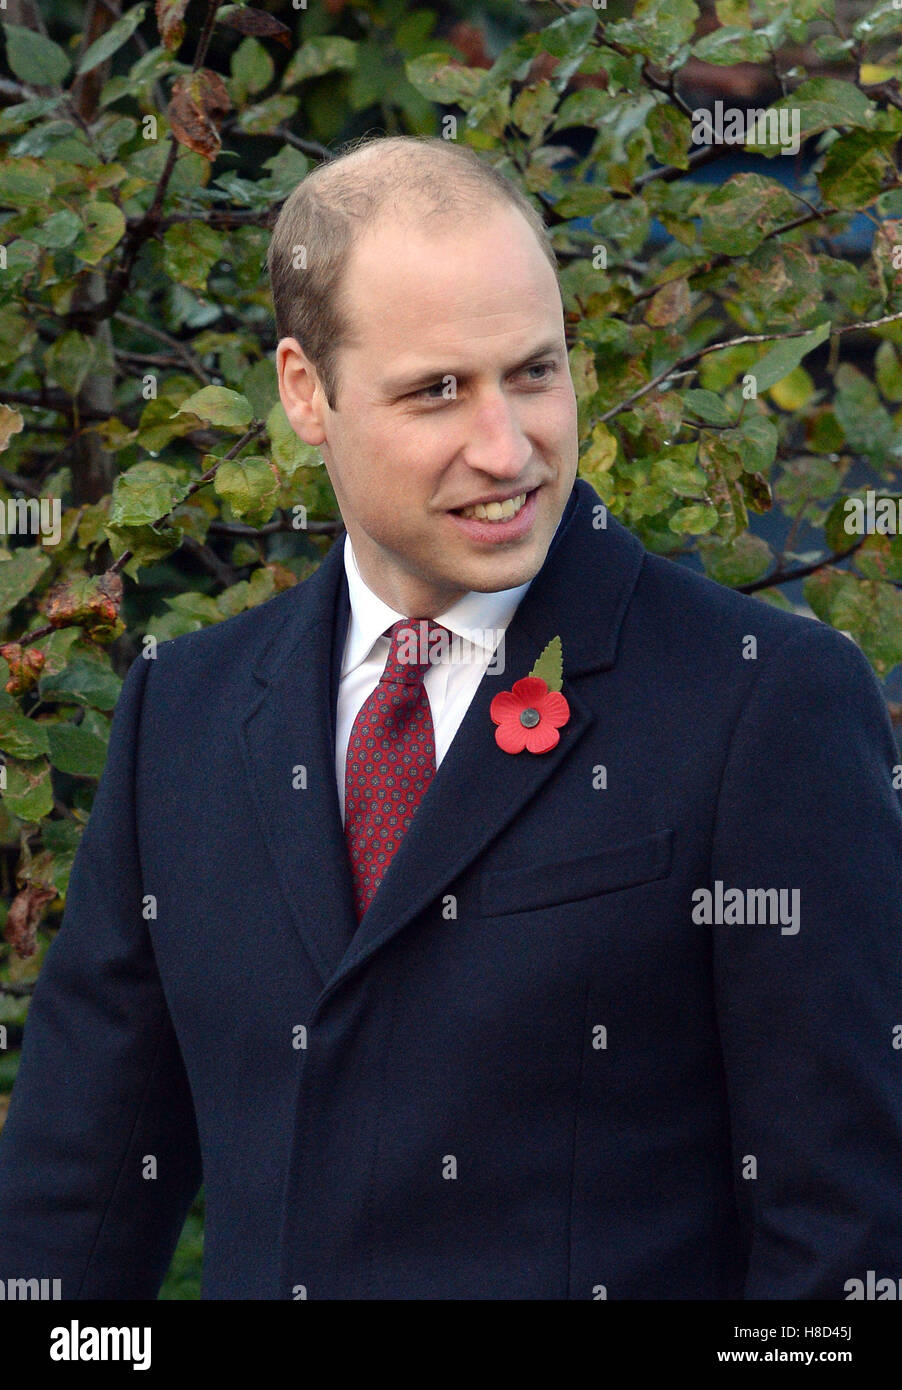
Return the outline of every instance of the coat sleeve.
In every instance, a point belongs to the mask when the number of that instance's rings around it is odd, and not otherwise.
[[[127,674],[113,718],[107,760],[72,868],[62,924],[45,957],[27,1015],[21,1057],[5,1126],[0,1134],[0,1279],[60,1279],[63,1299],[155,1299],[203,1173],[195,1117],[183,1063],[165,1001],[142,908],[142,888],[135,827],[134,782],[140,715],[151,661],[137,657]]]
[[[902,1277],[902,989],[902,810],[892,771],[899,759],[882,691],[861,651],[851,640],[818,621],[807,620],[773,654],[758,653],[762,664],[733,733],[720,790],[711,861],[712,879],[729,887],[799,889],[797,931],[787,911],[780,925],[712,925],[715,989],[731,1117],[735,1191],[747,1242],[746,1299],[845,1299],[850,1279]]]

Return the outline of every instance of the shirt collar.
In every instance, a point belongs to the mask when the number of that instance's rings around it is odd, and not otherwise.
[[[491,592],[469,591],[435,619],[451,632],[481,648],[490,656],[497,645],[501,631],[507,627],[530,584],[530,580],[513,588]],[[343,678],[369,656],[378,638],[394,623],[410,615],[397,613],[371,590],[360,574],[349,533],[345,533],[344,564],[348,585],[351,613],[341,672]]]

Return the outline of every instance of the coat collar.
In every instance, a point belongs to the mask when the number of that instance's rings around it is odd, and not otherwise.
[[[480,650],[487,661],[497,646],[498,636],[507,626],[517,606],[529,588],[529,581],[518,586],[495,592],[468,592],[435,617],[454,636],[466,639],[470,651]],[[351,605],[351,617],[341,674],[342,678],[362,663],[372,652],[376,643],[393,623],[410,615],[393,609],[369,588],[359,571],[350,538],[346,535],[336,543],[344,548],[344,567]],[[383,640],[383,664],[388,652],[388,637]]]
[[[606,511],[606,526],[595,526],[601,499],[585,480],[577,478],[543,565],[521,601],[505,634],[504,674],[486,673],[366,915],[358,926],[335,779],[334,736],[338,686],[350,611],[341,535],[312,577],[292,591],[286,619],[271,636],[252,669],[260,685],[241,721],[242,745],[259,817],[295,926],[323,982],[317,1010],[340,983],[444,893],[570,755],[596,717],[579,694],[574,678],[614,665],[620,628],[645,555],[641,543]],[[556,634],[561,636],[564,665],[562,690],[572,713],[556,748],[543,755],[506,755],[497,747],[488,710],[493,696],[527,673],[544,646]]]

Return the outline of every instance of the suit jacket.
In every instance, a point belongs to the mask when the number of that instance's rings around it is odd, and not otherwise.
[[[365,917],[357,926],[335,782],[333,735],[338,675],[349,610],[340,543],[308,581],[231,620],[172,640],[130,666],[115,714],[107,764],[74,866],[62,925],[45,958],[27,1021],[21,1063],[0,1148],[0,1278],[61,1278],[63,1298],[154,1298],[202,1177],[206,1202],[203,1297],[213,1299],[570,1299],[844,1298],[847,1279],[902,1275],[902,1100],[893,1028],[902,1021],[902,813],[891,775],[897,752],[880,687],[855,643],[828,627],[727,589],[645,549],[613,516],[596,530],[597,493],[578,479],[547,557],[506,631],[504,676],[487,673]],[[561,635],[568,722],[550,753],[507,755],[496,744],[489,702],[528,670],[553,635]],[[800,927],[698,921],[696,889],[799,889]]]

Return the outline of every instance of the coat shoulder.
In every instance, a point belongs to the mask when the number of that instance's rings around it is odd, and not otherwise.
[[[671,559],[647,552],[634,593],[631,620],[649,629],[660,641],[698,652],[703,650],[711,662],[727,656],[733,661],[737,643],[753,637],[759,649],[817,645],[819,638],[828,652],[855,646],[848,637],[812,616],[778,607],[763,599],[731,589]]]
[[[287,638],[294,632],[300,635],[305,627],[322,616],[314,599],[314,591],[307,588],[316,577],[317,573],[256,606],[211,625],[167,640],[158,645],[158,659],[174,674],[183,680],[214,680],[217,684],[236,679],[246,680],[257,663],[271,645]]]

